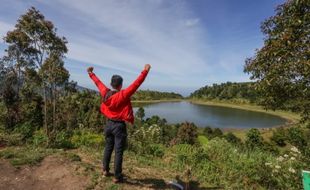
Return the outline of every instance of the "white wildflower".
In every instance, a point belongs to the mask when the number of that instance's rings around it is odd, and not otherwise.
[[[294,145],[291,149],[291,151],[296,153],[300,153],[300,152],[297,147],[294,147]]]
[[[289,159],[294,160],[295,160],[295,157],[292,157]]]
[[[276,169],[280,169],[282,167],[278,165],[275,166]]]
[[[286,154],[283,155],[285,156],[283,157],[288,158],[288,155]]]
[[[271,166],[273,164],[271,163],[265,163],[265,166]]]
[[[295,169],[294,169],[290,167],[289,170],[289,172],[294,173],[296,173]]]
[[[276,160],[281,162],[285,159],[281,156],[277,158],[278,159]]]

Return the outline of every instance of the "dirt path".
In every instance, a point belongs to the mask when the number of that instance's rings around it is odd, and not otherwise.
[[[6,160],[0,158],[0,190],[53,190],[77,190],[84,189],[107,190],[137,190],[172,189],[167,186],[167,181],[176,178],[177,174],[167,168],[149,166],[148,164],[144,164],[130,156],[125,156],[124,163],[124,173],[126,177],[125,183],[119,184],[114,184],[111,177],[106,178],[101,175],[101,161],[91,154],[76,150],[53,154],[44,158],[42,162],[35,166],[23,166],[18,169],[13,166]],[[81,159],[77,161],[70,160],[69,154],[74,155]],[[199,189],[204,189],[199,186],[199,184],[195,184],[191,188],[192,190]],[[113,168],[113,161],[111,165]]]
[[[47,156],[40,164],[41,165],[31,167],[27,166],[22,167],[19,169],[17,169],[11,165],[8,161],[4,160],[0,160],[0,190],[15,190],[19,189],[28,190],[43,190],[41,189],[50,190],[55,189],[70,190],[74,190],[85,189],[89,182],[89,178],[81,175],[75,175],[75,170],[78,168],[76,164],[70,162],[58,156]]]

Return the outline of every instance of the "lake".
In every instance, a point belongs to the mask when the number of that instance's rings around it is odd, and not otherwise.
[[[196,123],[195,124],[200,127],[204,127],[209,126],[215,128],[215,127],[222,128],[266,128],[273,127],[285,124],[286,120],[278,116],[273,115],[261,112],[250,111],[246,110],[226,107],[219,106],[201,105],[188,102],[184,101],[178,102],[166,102],[147,104],[141,104],[145,111],[146,118],[155,115],[159,116],[166,119],[168,123],[172,124],[177,123],[181,123],[185,121]],[[134,112],[139,108],[135,107]]]

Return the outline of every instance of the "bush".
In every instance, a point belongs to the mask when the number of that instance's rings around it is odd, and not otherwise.
[[[0,133],[0,147],[1,145],[14,146],[23,144],[22,135],[18,133],[7,133],[4,132]]]
[[[44,131],[41,129],[42,130],[35,131],[33,136],[32,139],[32,143],[36,146],[46,146],[48,142],[48,138]]]
[[[15,127],[17,128],[14,129],[14,133],[20,133],[22,137],[23,140],[27,140],[28,138],[32,137],[33,134],[35,130],[35,127],[32,126],[30,122],[26,122],[24,123],[23,123]]]
[[[276,155],[280,154],[279,153],[279,150],[277,146],[273,143],[265,142],[263,142],[262,150],[263,149],[265,151],[267,151]]]
[[[52,147],[59,148],[73,148],[74,146],[72,142],[71,144],[70,138],[70,134],[68,132],[64,131],[61,131],[57,133],[55,138],[52,142]]]
[[[213,132],[213,138],[218,137],[222,137],[223,136],[223,132],[218,128],[215,128]]]
[[[163,157],[165,152],[165,147],[161,144],[151,144],[145,149],[149,151],[145,151],[150,155],[157,157]]]
[[[211,139],[217,137],[222,137],[223,135],[223,131],[222,133],[221,129],[217,128],[213,129],[210,127],[208,126],[203,129],[203,134],[209,139]]]
[[[241,144],[241,139],[235,136],[232,132],[228,132],[225,136],[224,134],[224,138],[229,142],[237,145]]]
[[[291,153],[278,157],[276,157],[272,154],[261,149],[243,150],[229,143],[225,139],[219,138],[211,139],[205,147],[197,147],[190,145],[176,145],[168,149],[168,153],[164,154],[166,158],[173,157],[169,159],[172,166],[179,170],[184,172],[186,168],[190,168],[191,171],[199,181],[203,181],[207,184],[215,186],[220,186],[224,189],[301,189],[301,176],[298,172],[302,167],[306,167],[301,161],[301,155],[297,148],[293,148]]]
[[[178,131],[177,136],[177,143],[180,144],[194,144],[198,141],[197,140],[198,135],[197,128],[193,123],[190,123],[186,122],[182,124]]]
[[[211,127],[208,126],[204,128],[203,131],[203,135],[204,135],[209,139],[213,138],[213,131]]]
[[[97,134],[93,132],[89,131],[85,129],[81,130],[76,130],[71,138],[71,143],[72,143],[74,147],[79,147],[83,146],[97,148],[102,147],[104,143],[104,140],[103,135]]]
[[[307,146],[307,142],[304,135],[304,131],[299,127],[292,127],[288,129],[288,140],[292,145],[296,146],[300,149],[302,150]]]
[[[162,137],[161,134],[163,133],[163,129],[156,124],[154,124],[150,126],[145,125],[138,128],[136,130],[129,133],[128,144],[128,149],[138,154],[145,154],[154,156],[158,157],[162,157],[164,155],[165,149],[164,145],[162,141]]]
[[[287,144],[285,142],[287,138],[286,135],[286,133],[284,128],[277,128],[277,129],[273,131],[273,134],[271,138],[271,141],[275,142],[278,146],[283,147]]]
[[[249,130],[246,135],[246,139],[245,143],[246,145],[249,149],[260,148],[263,146],[263,139],[259,130],[255,128],[253,128]]]

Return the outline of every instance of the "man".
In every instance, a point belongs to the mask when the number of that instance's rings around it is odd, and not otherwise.
[[[139,76],[130,86],[125,89],[121,90],[123,80],[121,76],[117,75],[113,75],[111,79],[111,85],[113,89],[112,91],[104,85],[97,77],[93,72],[93,67],[89,67],[87,70],[90,77],[94,82],[99,90],[102,97],[102,102],[100,108],[101,113],[107,117],[107,121],[105,129],[105,137],[106,141],[104,153],[103,158],[103,175],[107,176],[111,175],[109,165],[114,147],[115,149],[115,160],[114,165],[115,173],[113,181],[116,183],[122,182],[123,180],[122,170],[123,152],[124,151],[127,139],[127,135],[126,122],[134,123],[133,111],[130,98],[136,91],[145,79],[151,67],[149,64],[146,64],[143,70]]]

